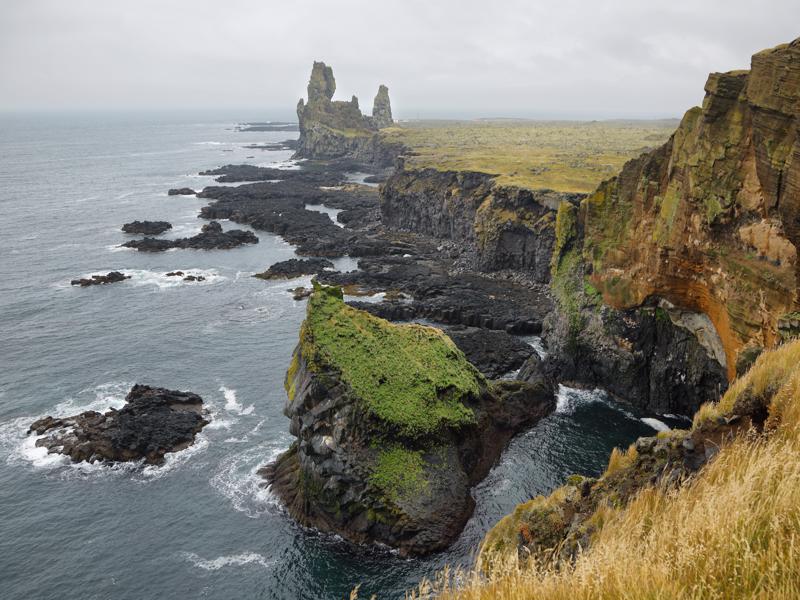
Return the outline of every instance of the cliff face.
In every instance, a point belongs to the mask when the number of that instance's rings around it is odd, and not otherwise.
[[[553,410],[555,403],[552,387],[543,383],[501,382],[491,385],[471,366],[450,339],[439,330],[418,325],[395,325],[343,304],[341,289],[316,286],[286,380],[287,401],[284,413],[291,419],[290,432],[299,439],[264,472],[274,491],[301,524],[335,532],[354,542],[378,541],[399,548],[402,554],[421,554],[443,548],[459,534],[474,506],[469,488],[484,477],[512,434]]]
[[[307,90],[308,101],[300,100],[297,106],[300,134],[296,157],[319,159],[345,158],[366,164],[390,165],[396,155],[389,149],[383,147],[377,134],[379,129],[393,124],[387,86],[381,85],[375,99],[372,117],[364,116],[360,110],[358,100],[354,95],[350,101],[332,101],[336,86],[332,68],[321,62],[314,62]]]
[[[706,95],[702,108],[689,109],[675,134],[664,146],[626,164],[619,176],[604,183],[582,203],[579,217],[588,279],[612,308],[633,308],[653,298],[662,298],[680,308],[707,314],[718,334],[724,351],[724,363],[729,377],[734,374],[737,358],[743,347],[770,347],[780,339],[779,330],[798,308],[798,284],[800,277],[797,250],[800,238],[800,40],[753,55],[751,70],[711,74],[706,85]]]
[[[382,224],[394,229],[417,232],[443,239],[458,241],[465,251],[475,255],[475,268],[484,271],[511,269],[525,271],[536,281],[545,282],[549,281],[549,266],[554,240],[554,208],[563,200],[576,200],[580,195],[558,193],[545,190],[534,191],[510,186],[497,186],[489,174],[466,172],[449,172],[430,169],[408,171],[401,168],[384,184],[381,193]]]

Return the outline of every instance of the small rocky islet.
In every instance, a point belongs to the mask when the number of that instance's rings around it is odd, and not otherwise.
[[[252,231],[238,230],[223,231],[222,227],[216,220],[203,225],[200,233],[191,237],[172,240],[148,237],[138,240],[132,240],[124,243],[120,246],[144,252],[161,252],[174,248],[210,250],[215,249],[230,249],[246,244],[253,244],[258,243],[258,238]]]
[[[74,462],[126,462],[143,460],[147,464],[163,464],[166,454],[183,450],[193,443],[197,435],[209,422],[203,408],[203,400],[197,394],[137,384],[131,388],[125,399],[125,404],[120,410],[112,409],[106,412],[88,411],[68,417],[57,417],[47,416],[32,423],[28,433],[39,436],[35,443],[37,447],[47,448],[48,452],[62,454],[69,457]]]

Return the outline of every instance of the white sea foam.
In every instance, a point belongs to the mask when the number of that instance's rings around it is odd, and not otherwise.
[[[223,556],[213,559],[203,559],[194,553],[185,552],[183,553],[184,558],[198,568],[209,571],[215,571],[230,566],[258,565],[265,568],[269,568],[275,564],[275,560],[269,560],[262,555],[254,552],[247,552],[235,555]]]
[[[379,303],[383,301],[385,297],[386,293],[384,292],[380,292],[372,295],[349,295],[345,294],[344,297],[345,301],[357,301],[369,303]]]
[[[640,419],[641,421],[655,430],[660,432],[663,431],[670,431],[671,428],[665,423],[655,418],[645,417]]]
[[[135,287],[152,286],[162,289],[174,288],[184,285],[200,286],[205,285],[212,285],[226,280],[228,278],[220,274],[216,269],[178,268],[173,270],[183,272],[184,276],[166,276],[171,271],[155,271],[139,269],[115,269],[105,268],[81,275],[77,278],[89,278],[97,274],[104,274],[113,270],[117,270],[130,278],[120,282],[120,285],[131,285]],[[71,288],[71,280],[63,280],[53,284],[54,287],[66,289]],[[184,277],[189,275],[205,277],[204,281],[184,281]],[[128,250],[126,247],[115,250],[110,246],[108,250],[115,251]]]
[[[222,386],[218,389],[222,392],[226,402],[224,407],[226,411],[236,413],[242,415],[249,415],[253,413],[254,409],[254,405],[251,405],[245,408],[243,406],[237,399],[236,390]]]
[[[540,359],[545,359],[548,354],[544,347],[541,337],[533,335],[534,336],[524,336],[523,340],[527,343],[533,348]]]
[[[168,271],[132,270],[121,270],[122,273],[131,277],[131,278],[125,282],[135,286],[155,286],[160,289],[164,289],[178,287],[184,285],[212,285],[228,279],[224,276],[220,275],[218,271],[214,269],[182,268],[177,268],[173,271],[182,271],[185,276],[167,276]],[[188,275],[205,277],[205,281],[197,281],[187,282],[182,279]]]
[[[141,471],[142,478],[146,480],[152,480],[159,479],[167,475],[181,467],[198,455],[202,453],[209,447],[210,443],[202,431],[201,433],[197,434],[193,443],[182,451],[166,453],[164,456],[164,463],[160,465],[146,465]]]
[[[602,403],[622,413],[627,417],[631,419],[637,419],[634,415],[617,404],[611,401],[608,395],[604,390],[598,389],[589,390],[572,388],[559,384],[557,395],[557,403],[555,412],[562,414],[572,414],[581,406],[596,403]]]
[[[106,249],[110,252],[114,253],[123,252],[134,252],[138,251],[134,248],[127,247],[115,244],[106,246]]]
[[[286,435],[281,438],[243,450],[238,450],[221,461],[218,470],[209,481],[210,485],[230,501],[235,510],[242,512],[250,518],[256,518],[271,509],[280,509],[280,502],[264,484],[263,477],[256,472],[266,464],[276,459],[289,443]]]

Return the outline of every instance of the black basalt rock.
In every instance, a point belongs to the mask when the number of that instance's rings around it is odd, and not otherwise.
[[[193,443],[196,436],[209,421],[204,416],[202,398],[196,394],[135,384],[126,397],[126,405],[120,410],[112,409],[104,413],[89,411],[68,417],[58,418],[47,416],[32,423],[28,432],[42,437],[36,441],[36,446],[47,448],[49,453],[58,453],[66,455],[76,462],[82,461],[91,462],[101,461],[118,462],[142,460],[149,464],[160,464],[164,462],[164,454],[184,449]]]

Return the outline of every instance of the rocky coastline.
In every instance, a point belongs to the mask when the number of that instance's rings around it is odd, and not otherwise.
[[[764,161],[783,157],[785,168],[794,165],[791,152],[764,158],[753,150],[752,138],[796,132],[791,109],[765,93],[764,73],[787,62],[781,54],[754,57],[754,85],[743,74],[711,75],[703,108],[690,110],[675,135],[663,146],[627,163],[622,172],[588,195],[499,184],[493,173],[406,168],[407,147],[385,140],[380,131],[393,125],[387,87],[381,85],[370,117],[362,115],[355,97],[349,102],[334,101],[335,82],[330,67],[314,62],[307,99],[298,103],[299,133],[295,157],[306,159],[298,170],[230,164],[202,173],[228,185],[207,186],[196,195],[208,201],[199,216],[210,221],[197,236],[174,241],[148,237],[123,244],[145,252],[174,248],[228,248],[259,241],[251,231],[223,231],[216,219],[226,219],[277,235],[296,247],[298,258],[276,263],[255,277],[288,280],[313,274],[314,289],[291,289],[296,301],[308,300],[307,314],[286,380],[286,414],[295,443],[260,474],[299,523],[338,534],[354,543],[380,542],[413,557],[443,549],[459,534],[475,505],[469,490],[486,475],[511,438],[554,410],[556,383],[605,388],[616,399],[648,413],[690,415],[725,391],[734,373],[797,323],[795,210],[784,203],[766,219],[762,209],[797,191],[793,177],[777,182]],[[734,204],[718,206],[689,188],[686,205],[674,200],[692,168],[708,175],[697,148],[718,144],[735,149],[737,165],[751,161],[767,182],[755,193],[753,180],[731,177],[721,183]],[[666,443],[657,438],[640,442],[636,481],[652,480],[654,463],[691,476],[708,458],[706,441],[731,432],[723,428],[706,440],[691,433]],[[718,307],[722,297],[741,299],[733,284],[763,285],[753,267],[734,274],[733,262],[742,267],[742,256],[773,275],[757,314],[734,302],[726,313]],[[574,479],[564,496],[580,509],[598,504],[597,480]],[[66,424],[81,432],[115,417],[110,415],[76,416]],[[338,272],[329,258],[358,257],[358,271]],[[726,127],[734,117],[746,124],[751,135],[730,139]],[[579,523],[561,534],[576,548],[586,535]],[[380,187],[352,183],[347,176],[354,171],[368,174]],[[160,224],[129,224],[134,232],[156,235]],[[538,352],[520,335],[540,335],[545,352]],[[522,544],[531,555],[547,541],[536,537]],[[381,301],[344,300],[378,293]],[[335,220],[315,207],[338,210]],[[762,109],[767,106],[778,115],[765,120]],[[642,227],[622,227],[636,216]],[[172,195],[196,193],[188,188],[168,192]],[[37,424],[46,432],[64,425]]]

